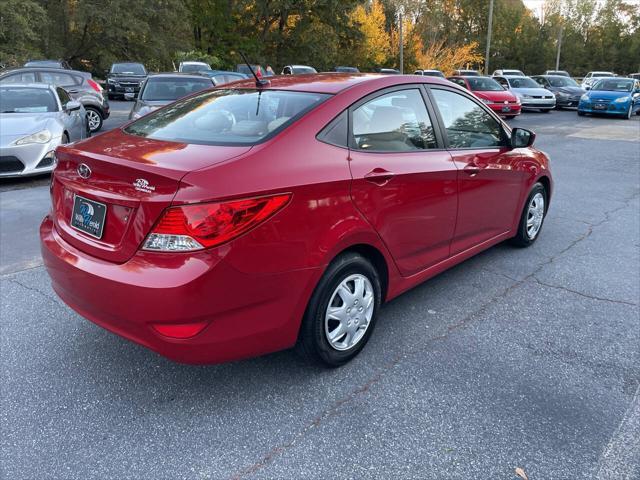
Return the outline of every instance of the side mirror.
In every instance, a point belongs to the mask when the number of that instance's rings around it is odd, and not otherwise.
[[[517,127],[512,129],[511,138],[511,144],[512,148],[523,148],[530,147],[534,143],[536,136],[532,131],[522,128]]]
[[[75,111],[80,110],[81,106],[80,102],[76,101],[68,101],[63,109],[67,112]]]
[[[128,101],[134,100],[135,98],[135,93],[128,92],[130,93],[124,93],[124,99]]]

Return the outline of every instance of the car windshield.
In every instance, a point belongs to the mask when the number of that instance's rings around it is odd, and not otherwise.
[[[48,89],[40,88],[18,87],[0,87],[0,112],[5,113],[42,113],[58,111],[58,103],[52,91]]]
[[[526,77],[517,77],[515,78],[509,78],[507,79],[509,83],[512,88],[541,88],[540,85],[530,78]]]
[[[434,77],[445,78],[443,73],[439,71],[432,71],[427,70],[423,71],[423,73],[424,76],[430,76]]]
[[[146,75],[146,71],[143,65],[138,63],[122,63],[118,64],[114,64],[111,69],[111,73],[118,74],[143,75]]]
[[[190,94],[209,88],[213,87],[211,80],[205,77],[201,78],[185,78],[169,77],[161,78],[152,77],[148,79],[141,96],[141,100],[152,101],[172,101]]]
[[[548,77],[549,84],[553,87],[578,87],[577,83],[573,79],[565,77],[555,76],[557,77]]]
[[[593,87],[593,90],[607,91],[632,92],[633,80],[627,79],[606,79],[597,81]]]
[[[466,79],[469,83],[471,91],[504,91],[503,87],[499,83],[492,79],[487,77],[474,77]]]
[[[196,64],[183,64],[182,67],[181,71],[184,72],[193,72],[206,71],[211,70],[210,66],[206,64],[202,63],[198,63]]]
[[[503,73],[503,75],[515,75],[522,76],[523,74],[523,72],[516,70],[504,70]]]
[[[602,72],[600,73],[592,73],[592,77],[609,77],[613,76],[613,74],[609,72]]]
[[[150,114],[127,126],[124,130],[127,133],[154,139],[187,143],[218,145],[253,145],[277,133],[327,98],[328,94],[271,90],[225,89],[205,92],[176,102],[169,107]]]
[[[40,61],[31,61],[28,62],[23,66],[28,67],[38,67],[57,68],[61,68],[61,63],[58,61],[42,60],[38,60]]]
[[[314,68],[310,67],[302,66],[297,66],[292,68],[294,74],[310,74],[317,73],[317,72]]]

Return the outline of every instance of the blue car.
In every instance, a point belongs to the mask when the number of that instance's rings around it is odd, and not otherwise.
[[[578,115],[585,115],[586,113],[622,116],[628,119],[635,113],[640,116],[640,81],[630,78],[624,78],[612,77],[600,79],[594,83],[590,90],[583,94],[578,105]]]

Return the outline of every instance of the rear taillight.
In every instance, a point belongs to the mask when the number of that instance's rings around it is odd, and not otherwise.
[[[249,231],[272,216],[289,202],[291,194],[274,195],[226,202],[176,206],[166,209],[160,219],[147,238],[143,246],[144,250],[169,252],[184,251],[193,251],[218,246],[231,240]]]
[[[103,89],[102,88],[98,83],[91,79],[88,79],[87,81],[88,83],[96,92],[101,93]]]

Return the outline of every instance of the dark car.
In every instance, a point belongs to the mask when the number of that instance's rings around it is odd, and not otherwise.
[[[271,76],[261,65],[251,65],[251,70],[247,64],[238,64],[236,68],[236,72],[242,73],[248,76],[253,76],[252,69],[259,78],[266,76]]]
[[[543,75],[547,76],[551,75],[552,76],[556,76],[571,77],[571,76],[567,71],[555,70],[547,70]]]
[[[113,63],[106,77],[109,100],[118,97],[123,98],[126,93],[138,94],[142,82],[148,75],[146,69],[143,64],[134,62]]]
[[[400,75],[400,71],[396,69],[390,68],[379,68],[378,70],[377,68],[377,73],[384,74]]]
[[[105,97],[102,87],[92,78],[90,73],[74,70],[68,70],[57,68],[31,67],[21,67],[0,73],[0,84],[29,83],[41,83],[50,84],[64,88],[73,100],[80,102],[85,107],[89,128],[92,133],[102,129],[103,121],[109,117],[110,109],[108,101]]]
[[[162,73],[148,76],[142,85],[137,99],[129,115],[129,119],[136,119],[149,113],[180,98],[199,91],[211,88],[215,85],[212,79],[199,74]],[[133,99],[133,93],[127,93],[124,97]]]
[[[232,82],[249,78],[249,75],[242,73],[229,71],[215,70],[210,70],[208,71],[203,71],[197,72],[201,75],[207,76],[213,80],[213,82],[216,86],[221,85]]]
[[[335,67],[334,72],[341,73],[358,73],[360,72],[358,68],[357,67],[343,66],[339,66]]]
[[[553,93],[556,98],[556,108],[571,107],[577,107],[581,97],[586,91],[579,86],[574,80],[568,77],[557,75],[539,75],[530,77],[540,85]]]
[[[50,68],[67,69],[71,69],[70,65],[66,61],[61,59],[59,60],[54,60],[44,59],[42,60],[30,60],[25,63],[23,67],[37,67]]]

